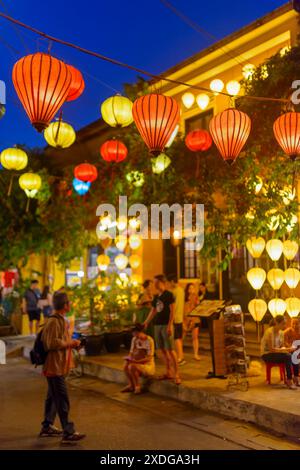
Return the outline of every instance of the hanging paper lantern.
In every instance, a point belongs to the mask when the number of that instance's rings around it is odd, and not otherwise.
[[[22,150],[17,148],[7,148],[1,152],[0,158],[1,164],[5,169],[18,171],[24,169],[27,165],[28,161],[28,157],[26,153]]]
[[[280,269],[275,268],[270,270],[269,270],[267,274],[267,278],[269,283],[274,290],[279,290],[281,287],[285,279],[284,272],[284,271]]]
[[[183,94],[181,99],[185,107],[188,108],[188,109],[192,107],[195,101],[195,97],[193,93],[189,92],[187,92]]]
[[[127,244],[127,236],[123,235],[118,235],[115,239],[115,244],[118,249],[118,250],[122,251],[126,248]]]
[[[189,150],[193,151],[194,152],[205,151],[209,149],[211,147],[212,143],[212,139],[208,131],[207,131],[203,129],[198,129],[188,133],[185,140],[185,143]]]
[[[229,81],[226,85],[226,89],[229,95],[234,96],[238,95],[241,87],[239,82],[235,80],[231,80],[233,81]]]
[[[129,183],[136,187],[142,187],[145,181],[144,175],[143,173],[136,170],[137,171],[132,171],[126,174],[126,178]]]
[[[125,269],[128,264],[128,258],[127,256],[123,254],[120,254],[115,257],[114,261],[118,269],[121,270]]]
[[[5,116],[6,110],[5,105],[0,103],[0,119]]]
[[[171,160],[166,154],[162,153],[161,154],[156,157],[157,158],[152,159],[152,169],[153,173],[158,174],[159,174],[165,171],[168,166],[170,165],[171,161]]]
[[[286,310],[290,317],[293,318],[297,317],[299,315],[300,311],[300,299],[296,297],[290,297],[285,300],[286,304]]]
[[[253,258],[259,258],[263,252],[265,247],[265,240],[261,237],[252,237],[246,241],[246,246],[249,252]]]
[[[71,73],[72,77],[70,86],[66,101],[72,101],[77,99],[83,92],[85,87],[85,83],[82,75],[80,71],[74,67],[70,65],[66,65]]]
[[[285,270],[284,274],[286,283],[290,289],[295,289],[297,286],[300,280],[300,272],[298,269],[294,268],[289,268]]]
[[[224,87],[224,84],[222,80],[218,79],[215,79],[211,81],[210,86],[211,91],[212,91],[216,94],[221,93]]]
[[[97,257],[97,263],[99,270],[103,272],[106,271],[110,263],[110,259],[109,256],[105,255],[106,254],[102,254]]]
[[[286,302],[282,299],[276,298],[274,298],[269,301],[268,306],[270,312],[274,318],[278,315],[283,315],[286,310]]]
[[[76,178],[74,178],[72,183],[73,187],[78,194],[82,196],[83,195],[84,195],[89,191],[91,184],[90,182],[86,182],[79,180]]]
[[[142,138],[152,154],[157,156],[161,153],[168,142],[175,128],[179,121],[180,111],[178,104],[174,98],[168,96],[157,94],[148,94],[135,100],[132,111],[135,123]]]
[[[36,54],[26,56],[21,59],[14,65],[12,75],[13,83],[17,94],[33,126],[40,132],[46,128],[66,100],[68,96],[72,79],[72,75],[67,65],[63,62],[53,57],[49,54],[41,53],[34,53]]]
[[[101,247],[105,250],[111,246],[112,242],[112,238],[109,237],[101,239],[100,243]]]
[[[31,198],[35,197],[42,184],[42,182],[41,178],[38,174],[32,173],[25,173],[20,176],[19,181],[20,188],[23,189],[28,197]]]
[[[262,299],[254,299],[249,302],[248,307],[249,311],[253,318],[255,322],[260,322],[264,316],[268,308],[266,302]]]
[[[179,124],[177,124],[168,141],[165,146],[165,148],[169,148],[171,146],[177,135],[179,130]]]
[[[134,274],[130,276],[130,284],[135,287],[136,287],[142,284],[142,278],[141,276],[137,274]]]
[[[209,127],[212,138],[223,158],[227,163],[232,164],[239,155],[249,136],[251,128],[251,120],[247,114],[235,109],[231,108],[218,114],[211,119]]]
[[[198,105],[201,110],[205,110],[207,107],[210,101],[210,99],[208,95],[206,94],[199,94],[196,98],[197,105]]]
[[[282,115],[278,117],[274,123],[273,128],[274,134],[277,141],[280,146],[285,153],[294,161],[300,153],[300,113],[293,112],[289,112]]]
[[[142,241],[140,236],[136,234],[131,234],[129,238],[129,244],[130,248],[134,250],[139,248],[141,245]]]
[[[101,106],[101,114],[103,119],[106,123],[112,127],[125,127],[129,125],[133,122],[132,109],[133,103],[126,97],[120,95],[116,95],[109,98],[104,101]]]
[[[94,165],[87,163],[82,163],[84,164],[77,165],[74,170],[74,176],[81,181],[88,182],[92,182],[96,180],[98,175],[97,169]]]
[[[247,279],[253,288],[253,289],[257,290],[261,289],[261,288],[264,283],[266,279],[266,272],[261,268],[255,267],[257,268],[251,268],[247,273]]]
[[[127,156],[128,152],[127,148],[123,142],[115,139],[114,139],[106,141],[100,148],[100,153],[102,157],[105,161],[112,162],[120,162],[124,160]]]
[[[268,254],[272,261],[278,261],[282,254],[283,250],[283,244],[281,240],[275,239],[270,239],[266,244],[266,249]]]
[[[127,227],[127,217],[125,216],[121,216],[118,218],[117,225],[118,229],[120,232],[124,231]]]
[[[76,138],[76,134],[72,126],[60,120],[50,124],[44,131],[44,137],[48,144],[53,147],[60,148],[67,148],[71,146],[74,142]]]
[[[287,240],[283,242],[283,253],[286,259],[289,260],[293,260],[298,252],[299,248],[298,242],[290,240]]]
[[[132,269],[136,269],[140,266],[141,262],[141,257],[138,255],[134,254],[129,257],[129,263]]]

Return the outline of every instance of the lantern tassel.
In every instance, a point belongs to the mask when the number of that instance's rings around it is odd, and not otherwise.
[[[196,154],[196,178],[200,177],[199,176],[200,168],[200,156],[198,152]]]
[[[28,213],[30,205],[30,198],[27,198],[26,211],[26,213]]]
[[[13,181],[14,175],[12,175],[10,181],[8,191],[7,196],[10,196],[12,191]]]

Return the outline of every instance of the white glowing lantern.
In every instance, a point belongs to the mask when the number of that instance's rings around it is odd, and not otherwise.
[[[266,244],[266,249],[269,256],[273,261],[278,261],[282,254],[283,250],[283,244],[281,240],[277,239],[270,239]]]
[[[241,86],[240,85],[238,81],[234,80],[230,81],[226,84],[226,89],[229,95],[230,94],[231,96],[235,96],[239,94]]]
[[[208,95],[203,93],[198,95],[197,94],[196,100],[197,104],[201,110],[205,110],[207,107],[210,101],[210,99]]]
[[[123,231],[127,228],[127,218],[126,216],[122,216],[118,218],[117,224],[118,230],[122,232]]]
[[[285,300],[286,304],[286,309],[289,316],[293,318],[298,316],[298,315],[300,312],[300,299],[296,297],[290,297]]]
[[[210,86],[211,91],[212,91],[216,94],[221,93],[224,87],[224,84],[222,80],[218,79],[215,79],[211,81]]]
[[[274,318],[278,315],[283,315],[286,310],[286,302],[282,299],[278,298],[274,298],[269,301],[268,306],[270,312]]]
[[[127,244],[127,236],[123,235],[118,235],[115,239],[115,244],[118,249],[118,250],[123,251],[125,248]]]
[[[129,242],[130,248],[134,250],[139,248],[141,245],[141,238],[140,236],[136,234],[131,234],[129,238]]]
[[[261,288],[264,283],[266,279],[266,273],[262,268],[254,267],[256,268],[251,268],[247,273],[247,279],[253,288],[253,289],[257,290],[261,289]]]
[[[127,256],[123,254],[120,254],[116,256],[114,261],[118,269],[121,270],[125,269],[128,264],[128,258]]]
[[[249,311],[253,318],[256,322],[260,322],[264,316],[268,308],[266,302],[262,299],[253,299],[249,302],[248,307]]]
[[[297,286],[300,280],[300,272],[298,269],[294,268],[287,268],[284,273],[285,277],[285,281],[289,288],[291,289],[295,289]]]
[[[189,92],[187,92],[182,95],[182,101],[185,107],[188,109],[192,107],[195,101],[195,97],[193,93]]]
[[[287,240],[283,242],[283,253],[286,259],[289,260],[293,260],[298,252],[299,248],[298,242],[290,240]]]

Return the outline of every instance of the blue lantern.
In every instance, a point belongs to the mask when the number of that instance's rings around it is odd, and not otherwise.
[[[74,178],[73,181],[73,186],[75,190],[78,194],[82,196],[86,194],[89,190],[91,185],[91,182],[85,182],[81,181],[76,178]]]

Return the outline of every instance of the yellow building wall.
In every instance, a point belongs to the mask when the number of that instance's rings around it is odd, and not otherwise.
[[[162,274],[164,269],[163,266],[163,241],[160,239],[157,240],[153,239],[144,239],[142,246],[142,274],[143,280],[149,279],[153,279],[156,274]]]

